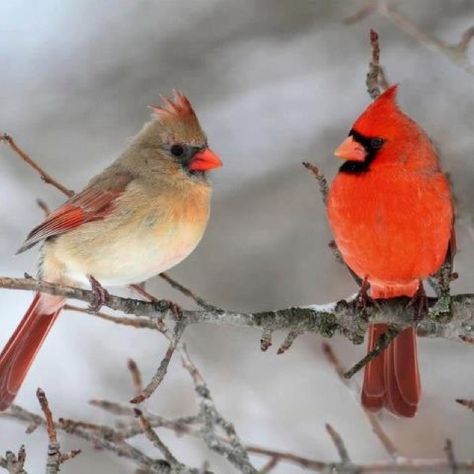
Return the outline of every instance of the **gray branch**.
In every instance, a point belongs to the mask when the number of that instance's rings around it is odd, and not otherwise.
[[[352,297],[341,301],[300,307],[293,307],[269,311],[244,313],[217,309],[213,310],[184,310],[179,323],[185,326],[204,323],[256,328],[268,332],[279,330],[316,333],[324,337],[331,337],[336,334],[341,334],[357,345],[362,342],[369,323],[387,323],[399,328],[412,325],[416,315],[413,307],[408,306],[408,298],[399,298],[387,300],[378,300],[376,304],[370,305],[362,312],[357,309]],[[442,338],[459,341],[474,337],[474,294],[460,294],[450,297],[428,298],[429,312],[423,320],[417,323],[417,332],[420,337]],[[93,302],[93,294],[89,290],[59,285],[30,278],[18,278],[0,277],[0,288],[37,291],[83,301],[89,303]],[[170,305],[168,301],[154,301],[150,302],[111,295],[106,304],[110,308],[127,314],[159,321],[169,313]]]

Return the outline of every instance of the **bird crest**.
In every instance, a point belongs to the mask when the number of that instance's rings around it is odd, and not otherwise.
[[[164,96],[160,96],[163,103],[162,105],[150,105],[150,107],[157,118],[162,121],[178,120],[183,121],[197,120],[195,113],[190,102],[184,94],[180,90],[173,89],[173,97],[169,98]]]
[[[391,86],[378,97],[375,101],[371,103],[355,122],[352,127],[356,131],[367,136],[384,136],[384,134],[391,134],[396,131],[403,121],[403,119],[411,121],[401,112],[396,101],[398,85],[396,84]]]

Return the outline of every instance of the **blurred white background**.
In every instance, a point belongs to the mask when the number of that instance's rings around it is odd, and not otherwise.
[[[214,174],[213,212],[207,234],[195,253],[170,273],[213,303],[229,309],[256,310],[333,301],[356,291],[351,278],[326,247],[330,236],[315,180],[300,166],[303,159],[317,163],[331,178],[339,166],[331,154],[369,100],[364,87],[369,55],[368,27],[380,32],[383,63],[390,81],[400,82],[399,104],[428,131],[439,147],[458,198],[457,292],[474,292],[472,212],[474,199],[473,172],[474,77],[405,35],[385,19],[375,15],[349,27],[341,22],[361,5],[360,1],[216,0],[69,0],[9,0],[2,2],[0,22],[0,130],[8,132],[45,168],[72,189],[80,189],[90,177],[110,163],[149,116],[147,106],[176,86],[190,96],[213,149],[220,154],[225,166]],[[337,454],[323,427],[328,421],[342,434],[353,461],[366,462],[387,458],[355,400],[334,374],[321,353],[321,337],[301,336],[286,355],[276,357],[279,336],[267,354],[259,351],[260,332],[226,327],[204,326],[191,328],[185,335],[192,355],[202,371],[223,414],[234,422],[243,441],[323,460],[336,460]],[[37,413],[36,387],[44,388],[56,416],[111,422],[110,416],[86,404],[92,397],[127,402],[132,392],[125,361],[132,356],[149,379],[166,349],[163,339],[155,333],[126,329],[76,313],[64,313],[48,338],[16,401]],[[453,401],[456,397],[474,398],[472,348],[443,340],[419,341],[424,395],[418,416],[409,421],[382,415],[383,424],[404,456],[442,457],[445,438],[452,438],[458,459],[472,457],[474,417]],[[44,183],[4,145],[0,150],[0,275],[17,276],[35,272],[38,250],[14,256],[27,232],[43,218],[34,201],[39,196],[55,207],[63,201],[62,195]],[[458,41],[462,32],[474,23],[474,2],[467,0],[397,1],[398,8],[429,33],[450,42]],[[165,381],[148,404],[151,409],[167,417],[195,413],[192,385],[176,358]],[[22,423],[0,419],[0,453],[26,443],[29,472],[43,472],[47,441],[43,430],[26,436]],[[85,452],[62,467],[62,472],[132,473],[132,465],[107,453],[95,451],[77,439],[60,434],[64,448],[82,448]],[[201,442],[160,430],[160,434],[180,460],[197,467],[207,458],[217,473],[235,473],[231,466],[208,452]],[[1,346],[7,340],[32,298],[30,293],[2,290],[0,296],[2,314]],[[344,363],[349,366],[363,355],[365,349],[338,337],[333,344]],[[148,287],[157,294],[190,306],[181,296],[156,279]],[[292,474],[302,470],[283,463],[275,472]],[[136,438],[135,445],[150,446],[147,440]],[[253,458],[258,466],[264,459]]]

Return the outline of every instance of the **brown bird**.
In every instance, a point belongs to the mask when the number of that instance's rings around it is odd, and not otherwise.
[[[190,254],[201,240],[209,218],[211,187],[207,179],[207,171],[222,166],[220,159],[209,149],[207,139],[187,98],[181,93],[175,91],[173,100],[164,99],[164,106],[152,106],[153,116],[114,163],[90,181],[84,190],[71,198],[48,216],[44,222],[31,231],[19,252],[23,252],[43,240],[38,277],[46,281],[75,286],[97,281],[104,286],[119,286],[144,281],[175,266]],[[13,401],[37,352],[65,303],[62,297],[37,293],[24,317],[0,354],[0,410],[6,409]]]
[[[396,86],[392,86],[365,110],[353,125],[348,136],[334,154],[345,160],[331,186],[328,198],[328,216],[337,246],[349,268],[362,279],[370,283],[372,298],[414,297],[419,290],[419,296],[424,296],[422,280],[438,271],[449,251],[451,256],[454,252],[453,205],[449,183],[440,168],[438,156],[430,140],[421,127],[400,110],[396,102]],[[362,405],[371,410],[378,410],[384,406],[397,415],[411,417],[415,415],[420,400],[421,392],[417,359],[415,330],[411,327],[402,331],[386,350],[366,366],[362,394]],[[370,325],[368,349],[372,350],[381,334],[388,328],[385,324]]]

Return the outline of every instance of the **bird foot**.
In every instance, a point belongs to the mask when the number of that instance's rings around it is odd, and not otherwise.
[[[161,311],[170,311],[174,318],[177,320],[181,319],[183,312],[182,308],[177,304],[172,301],[164,299],[161,299],[157,301],[158,309]]]
[[[407,308],[413,307],[415,311],[415,321],[419,321],[423,319],[427,315],[429,311],[428,303],[428,299],[422,283],[420,283],[416,292],[407,304]]]
[[[355,299],[355,307],[358,312],[362,311],[362,312],[366,310],[368,306],[372,305],[375,301],[369,296],[368,291],[370,289],[370,285],[368,281],[367,276],[362,282],[358,293]]]
[[[110,295],[106,289],[101,285],[99,281],[95,279],[92,275],[89,275],[88,278],[91,285],[92,295],[93,293],[93,299],[89,306],[89,310],[96,312],[110,299]]]

